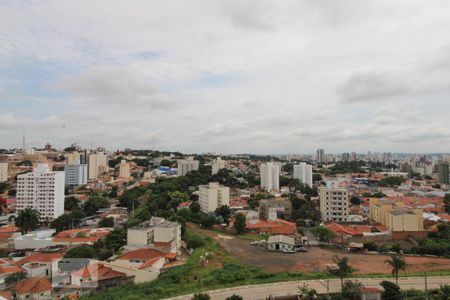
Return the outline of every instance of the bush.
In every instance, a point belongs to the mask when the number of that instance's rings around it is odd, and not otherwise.
[[[199,248],[205,246],[206,243],[204,237],[198,234],[190,232],[186,232],[183,238],[188,248],[193,249]]]

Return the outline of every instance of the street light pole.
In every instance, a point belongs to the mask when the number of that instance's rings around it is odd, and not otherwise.
[[[319,283],[326,288],[327,292],[327,299],[330,300],[329,287],[330,280],[326,280],[326,284],[323,283],[323,280],[318,280]]]
[[[429,300],[428,291],[427,277],[427,273],[425,271],[425,279],[424,277],[425,281],[425,300]]]

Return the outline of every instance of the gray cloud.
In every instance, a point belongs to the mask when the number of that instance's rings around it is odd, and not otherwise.
[[[406,84],[388,74],[370,72],[366,73],[354,73],[343,85],[338,88],[338,94],[342,102],[350,102],[348,103],[360,102],[381,101],[388,100],[392,97],[406,95],[409,91],[409,90]]]

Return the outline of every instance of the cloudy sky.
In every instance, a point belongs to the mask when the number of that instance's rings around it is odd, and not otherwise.
[[[104,146],[111,150],[127,147],[150,149],[155,138],[157,148],[187,152],[256,153],[311,153],[320,147],[333,154],[347,151],[450,152],[450,0],[403,1],[319,0],[267,1],[224,0],[98,1],[0,1],[0,148],[19,147],[25,132],[28,146],[43,146],[47,141],[60,148],[75,142],[83,146]]]

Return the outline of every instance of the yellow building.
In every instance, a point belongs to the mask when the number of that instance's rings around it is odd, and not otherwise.
[[[370,218],[372,221],[380,223],[386,226],[390,231],[423,231],[423,211],[420,209],[413,209],[409,207],[405,207],[404,203],[400,202],[391,202],[376,198],[371,198],[369,204],[369,210]]]
[[[119,166],[119,178],[129,178],[130,176],[130,165],[125,160],[121,160],[121,162]]]

